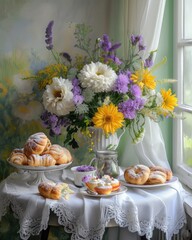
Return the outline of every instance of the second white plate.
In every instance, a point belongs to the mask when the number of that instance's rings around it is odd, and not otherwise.
[[[99,198],[104,197],[110,197],[112,196],[121,194],[127,191],[127,188],[125,186],[121,186],[118,190],[115,191],[110,193],[111,194],[106,195],[100,194],[96,195],[88,193],[86,190],[80,190],[81,193],[86,196],[95,197]]]
[[[175,182],[179,180],[178,179],[176,176],[173,176],[171,180],[166,182],[162,184],[156,184],[146,185],[142,185],[130,184],[126,182],[123,176],[123,175],[119,177],[119,179],[124,186],[138,188],[152,188],[166,186],[170,185]]]

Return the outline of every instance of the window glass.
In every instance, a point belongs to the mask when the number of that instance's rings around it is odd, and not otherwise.
[[[185,39],[192,38],[192,25],[191,27],[192,20],[192,1],[190,0],[185,0],[184,3],[184,23],[183,21],[184,25],[184,37]]]
[[[183,124],[183,144],[184,148],[183,153],[183,161],[188,167],[192,167],[192,123],[192,114],[185,112],[184,115],[184,120],[182,120]]]
[[[184,59],[183,74],[184,84],[183,93],[184,99],[184,104],[191,106],[192,106],[192,71],[191,73],[192,65],[192,46],[188,46],[184,47],[184,55],[183,53]],[[191,28],[192,30],[192,27]]]

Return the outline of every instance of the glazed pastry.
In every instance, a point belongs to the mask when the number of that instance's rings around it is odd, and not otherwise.
[[[51,145],[51,143],[47,136],[43,133],[41,131],[30,136],[26,142],[24,146],[24,152],[27,157],[28,157],[32,154],[42,154],[44,152],[48,150]]]
[[[65,148],[57,144],[54,144],[50,146],[49,150],[48,150],[44,153],[47,153],[51,155],[56,161],[57,166],[58,165],[61,164],[65,164],[70,162],[72,161],[72,157],[68,149]]]
[[[56,163],[56,161],[51,155],[47,154],[41,156],[41,155],[36,154],[32,154],[32,156],[31,154],[27,161],[29,166],[37,167],[38,166],[43,166],[47,167],[50,166],[54,166]]]
[[[74,191],[70,189],[68,184],[67,183],[63,183],[55,184],[47,183],[43,182],[38,185],[38,188],[40,195],[44,197],[44,198],[48,198],[56,200],[59,200],[61,197],[62,195],[65,199],[69,199],[69,195],[73,193],[74,193]]]
[[[146,183],[147,184],[151,185],[152,184],[162,184],[166,182],[166,173],[165,173],[161,171],[151,171],[151,172],[148,179]]]
[[[56,200],[59,200],[61,197],[61,187],[59,186],[46,183],[40,183],[38,186],[38,188],[40,195],[44,197],[44,198],[48,198]]]
[[[150,171],[149,167],[148,167],[144,165],[136,165],[134,166],[128,167],[124,172],[124,177],[126,182],[132,184],[141,185],[146,184],[144,183],[148,180],[150,172]]]
[[[166,181],[170,181],[173,175],[172,171],[170,169],[164,168],[160,166],[153,166],[149,168],[151,169],[149,170],[154,171],[160,171],[166,174]]]
[[[22,165],[27,165],[27,157],[23,152],[15,151],[17,152],[13,151],[10,156],[9,159],[9,161],[15,164]]]

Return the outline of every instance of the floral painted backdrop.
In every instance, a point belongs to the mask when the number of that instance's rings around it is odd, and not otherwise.
[[[48,132],[44,129],[40,121],[40,115],[42,111],[42,106],[38,99],[38,95],[34,96],[33,92],[35,84],[33,80],[23,80],[31,75],[38,70],[50,63],[51,59],[45,45],[44,39],[45,29],[49,21],[53,20],[57,23],[54,32],[55,40],[55,45],[58,46],[58,51],[70,51],[73,55],[74,36],[73,38],[74,26],[77,23],[85,23],[91,25],[94,29],[94,34],[101,35],[107,32],[109,15],[106,14],[109,9],[109,0],[100,0],[96,1],[92,0],[17,0],[1,0],[0,7],[0,182],[9,175],[14,169],[8,165],[6,160],[11,152],[15,148],[21,148],[29,135],[39,131],[44,131],[48,136]],[[0,223],[0,239],[19,239],[17,232],[19,229],[19,223],[13,218],[11,214],[5,215]],[[77,150],[70,149],[74,159],[73,164],[84,163],[88,163],[92,157],[87,150],[86,140],[81,142],[81,147]],[[53,228],[48,239],[52,240],[62,239],[69,239],[70,235],[64,234],[63,229]],[[58,143],[62,144],[65,136],[65,132],[61,137],[55,138],[50,138],[53,143]],[[30,239],[39,239],[39,237],[33,237]]]

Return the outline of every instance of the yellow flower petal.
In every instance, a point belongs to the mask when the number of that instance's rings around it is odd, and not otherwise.
[[[165,89],[161,89],[161,94],[163,98],[162,108],[169,111],[173,111],[175,107],[175,106],[179,105],[177,103],[177,99],[175,94],[172,94],[172,93],[171,89],[169,89],[166,91]]]
[[[118,111],[118,109],[115,105],[112,104],[108,105],[104,105],[96,109],[98,110],[95,114],[92,120],[95,126],[95,127],[102,128],[105,133],[107,134],[111,133],[115,133],[117,129],[121,128],[123,126],[124,118],[123,114],[122,113]]]

